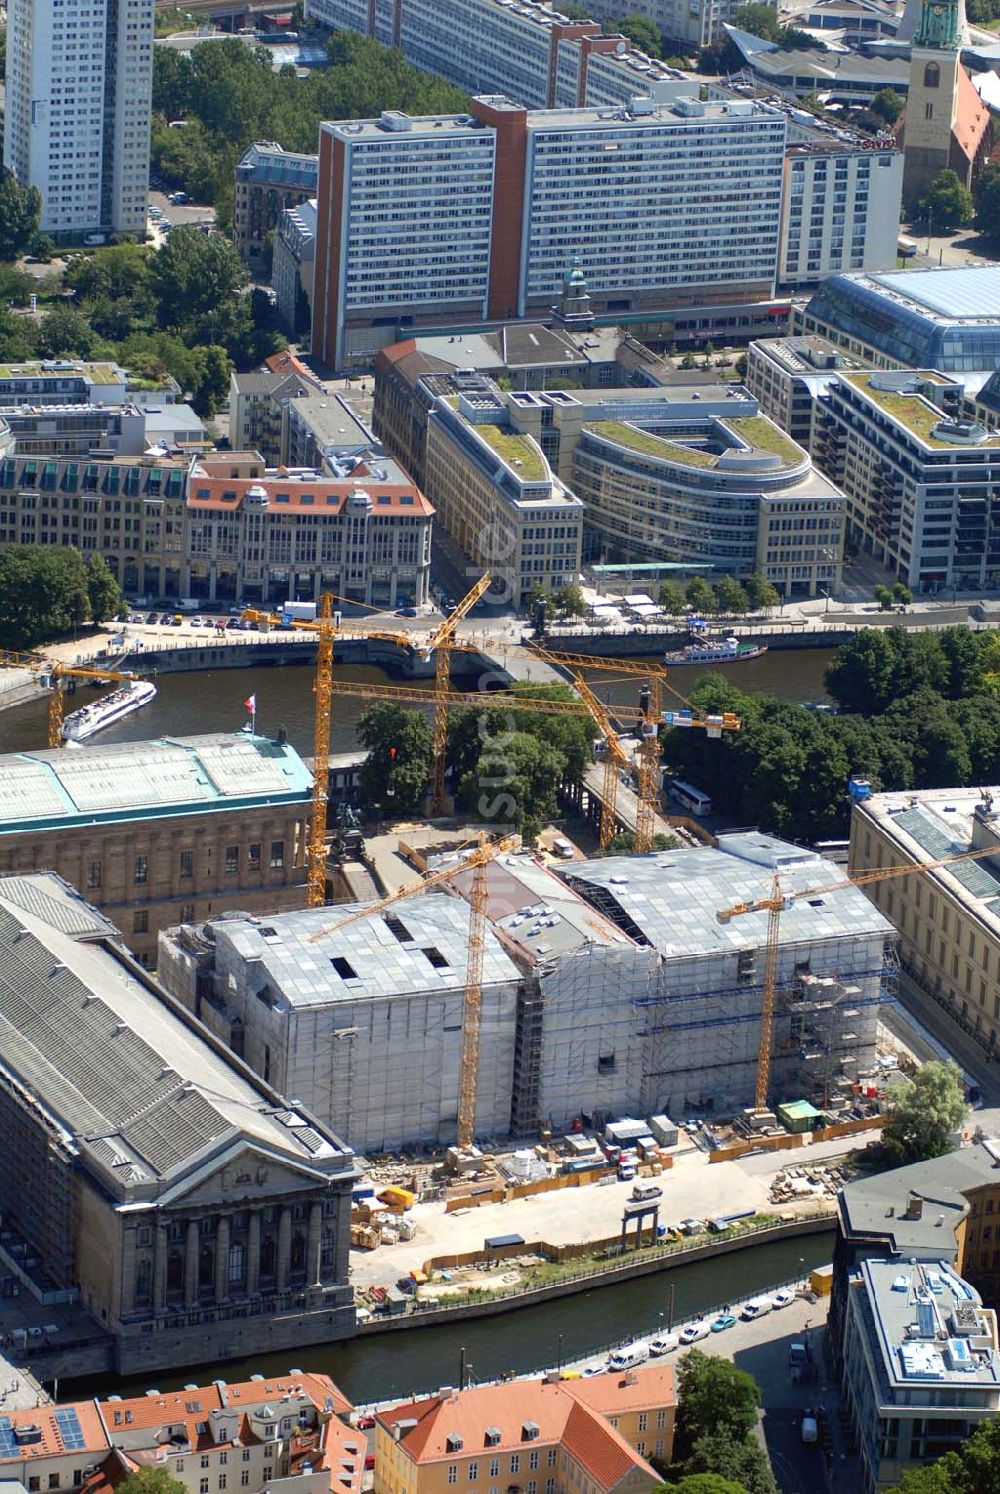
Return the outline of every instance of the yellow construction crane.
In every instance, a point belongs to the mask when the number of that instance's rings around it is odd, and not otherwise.
[[[318,617],[317,662],[314,683],[315,711],[314,728],[313,783],[307,877],[307,907],[322,906],[325,902],[326,880],[326,840],[329,770],[329,751],[332,696],[334,627],[331,596],[325,593],[321,598]]]
[[[470,918],[460,1057],[457,1139],[460,1146],[470,1146],[474,1139],[479,1066],[482,1001],[482,978],[486,931],[487,885],[486,867],[497,855],[520,846],[519,836],[507,836],[491,842],[480,831],[476,849],[463,853],[460,863],[408,884],[377,902],[365,906],[337,922],[325,926],[309,938],[314,942],[352,923],[378,914],[396,903],[449,880],[457,874],[472,870],[473,878],[469,896]]]
[[[487,591],[492,580],[488,570],[476,582],[466,595],[432,634],[425,646],[427,652],[433,652],[435,665],[434,706],[430,812],[434,816],[444,813],[448,714],[449,707],[452,646],[458,624]]]
[[[755,1099],[755,1112],[766,1112],[772,1052],[781,912],[788,911],[800,898],[812,898],[841,890],[847,885],[864,886],[901,876],[927,873],[961,863],[996,854],[996,847],[987,847],[922,862],[915,862],[877,869],[851,876],[848,883],[841,881],[793,892],[782,892],[779,873],[775,873],[768,897],[738,903],[717,913],[718,922],[726,925],[735,917],[754,912],[766,912],[768,916],[765,955],[763,994]]]
[[[135,673],[118,671],[111,669],[64,665],[35,654],[4,651],[0,653],[0,667],[27,669],[37,675],[49,677],[48,728],[48,748],[59,748],[63,746],[62,727],[64,717],[62,679],[80,679],[116,682],[128,681],[139,677]]]

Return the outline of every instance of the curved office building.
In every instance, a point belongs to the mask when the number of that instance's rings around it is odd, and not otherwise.
[[[624,420],[585,422],[574,447],[571,486],[584,505],[591,553],[607,560],[635,560],[705,566],[740,577],[761,570],[784,595],[817,593],[837,582],[842,551],[844,508],[842,493],[813,469],[810,457],[766,417],[756,414],[737,418],[697,414],[658,429]]]

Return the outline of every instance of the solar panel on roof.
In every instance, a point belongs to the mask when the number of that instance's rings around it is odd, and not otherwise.
[[[85,1440],[76,1410],[70,1407],[64,1407],[54,1410],[55,1419],[63,1440],[64,1446],[67,1451],[73,1451],[82,1450],[85,1446]]]
[[[0,1457],[11,1456],[16,1452],[17,1446],[13,1431],[13,1424],[10,1418],[5,1416],[0,1416]]]

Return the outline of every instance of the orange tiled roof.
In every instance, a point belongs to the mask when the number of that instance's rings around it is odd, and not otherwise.
[[[318,477],[312,481],[272,474],[266,477],[237,479],[212,477],[195,467],[189,476],[187,503],[189,511],[239,511],[248,488],[264,486],[269,498],[269,508],[276,512],[308,508],[314,513],[340,514],[349,496],[361,487],[370,494],[374,503],[373,514],[401,514],[429,516],[434,512],[432,505],[412,483],[395,483],[373,477],[366,465],[362,464],[354,469],[349,480],[335,481]]]
[[[217,1387],[212,1385],[189,1391],[170,1392],[162,1395],[134,1397],[117,1401],[102,1400],[98,1408],[112,1440],[116,1431],[151,1429],[183,1423],[188,1428],[192,1445],[197,1443],[196,1423],[206,1421],[210,1412],[221,1408],[222,1403]]]
[[[604,1415],[672,1406],[676,1404],[675,1376],[673,1366],[665,1364],[655,1364],[634,1370],[626,1374],[608,1373],[562,1383],[567,1393]]]
[[[415,1462],[447,1461],[459,1451],[465,1457],[561,1444],[605,1490],[613,1488],[628,1472],[638,1469],[657,1477],[653,1469],[604,1418],[618,1407],[609,1391],[604,1414],[569,1392],[573,1382],[551,1382],[528,1380],[481,1387],[397,1405],[378,1414],[378,1420],[390,1433],[398,1422],[413,1421],[417,1424],[401,1436],[400,1444]],[[538,1435],[529,1442],[523,1433],[526,1422],[538,1426]],[[461,1449],[449,1445],[449,1438],[460,1437]],[[487,1443],[487,1429],[500,1435]],[[617,1382],[619,1376],[595,1377]]]
[[[84,1401],[61,1406],[47,1406],[6,1412],[14,1429],[37,1429],[39,1440],[19,1442],[12,1454],[0,1454],[0,1468],[5,1463],[23,1463],[41,1457],[55,1457],[72,1452],[79,1460],[91,1460],[94,1455],[105,1455],[108,1448],[108,1438],[94,1402]],[[75,1412],[83,1439],[83,1448],[67,1449],[62,1430],[55,1414],[57,1410]]]
[[[954,137],[967,159],[974,160],[990,121],[990,113],[963,66],[959,65],[957,82],[956,115],[953,130]]]
[[[295,373],[319,385],[319,381],[309,368],[288,348],[271,355],[265,359],[265,365],[269,371],[279,374]]]
[[[222,1404],[233,1406],[260,1403],[286,1395],[299,1388],[323,1411],[328,1397],[332,1404],[329,1409],[337,1416],[349,1413],[352,1408],[351,1403],[327,1375],[310,1372],[267,1377],[263,1380],[249,1380],[224,1384],[222,1391]]]

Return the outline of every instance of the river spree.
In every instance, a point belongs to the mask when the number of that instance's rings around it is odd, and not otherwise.
[[[474,1379],[492,1379],[510,1370],[527,1372],[596,1355],[608,1345],[655,1331],[669,1317],[673,1295],[673,1324],[685,1322],[704,1312],[804,1276],[810,1269],[831,1259],[835,1234],[832,1230],[791,1240],[751,1246],[740,1251],[495,1317],[459,1322],[451,1326],[402,1330],[362,1337],[344,1344],[303,1348],[299,1351],[183,1370],[175,1376],[158,1374],[154,1382],[162,1391],[220,1376],[234,1382],[255,1373],[276,1374],[295,1368],[327,1372],[355,1403],[406,1395],[457,1383],[461,1348],[465,1347]],[[113,1386],[121,1394],[141,1393],[151,1383],[148,1376]]]
[[[100,734],[97,743],[146,740],[162,736],[239,730],[248,718],[242,702],[254,693],[257,697],[257,730],[270,735],[283,725],[293,745],[305,755],[311,754],[313,735],[312,668],[305,665],[276,668],[258,667],[160,675],[156,680],[158,695],[153,703]],[[672,687],[686,697],[705,674],[721,672],[742,690],[777,694],[793,701],[824,700],[823,673],[833,654],[830,650],[770,652],[757,659],[725,666],[714,671],[700,667],[682,667],[668,672]],[[46,745],[46,695],[40,688],[37,701],[0,713],[0,751],[24,751]],[[356,723],[368,702],[361,696],[335,695],[331,726],[331,752],[340,753],[357,749]],[[638,680],[614,681],[613,671],[597,664],[589,674],[601,699],[613,705],[636,703]],[[392,683],[392,676],[381,669],[346,664],[336,668],[336,679],[370,684]],[[93,693],[88,685],[67,699],[67,710],[84,703]],[[418,688],[430,689],[429,682],[418,682]],[[663,703],[669,707],[671,698],[668,693]]]

